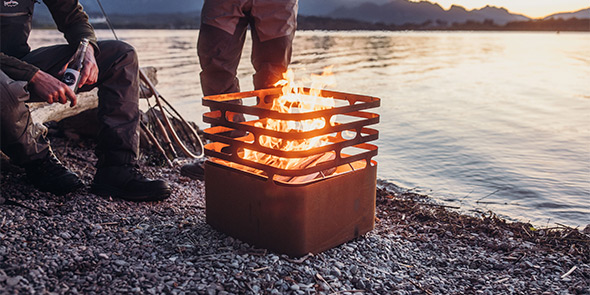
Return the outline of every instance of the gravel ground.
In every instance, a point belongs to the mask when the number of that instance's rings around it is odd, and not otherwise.
[[[172,169],[149,165],[153,161],[143,159],[142,171],[151,177],[161,177],[169,180],[173,189],[172,197],[164,202],[140,204],[98,197],[85,190],[62,197],[36,191],[27,183],[22,170],[2,160],[1,196],[9,201],[0,207],[0,294],[586,294],[590,294],[590,226],[580,230],[561,226],[554,228],[535,229],[530,224],[505,222],[491,213],[475,216],[463,215],[433,203],[428,197],[401,190],[393,185],[380,185],[377,195],[377,216],[375,229],[364,236],[319,254],[293,258],[256,248],[214,230],[205,223],[204,183],[179,176],[179,162]],[[57,155],[89,185],[94,171],[93,143],[87,140],[77,141],[53,138],[52,142]]]

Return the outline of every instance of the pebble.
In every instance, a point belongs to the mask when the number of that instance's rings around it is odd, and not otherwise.
[[[2,171],[2,196],[15,196],[18,190],[22,203],[33,208],[53,211],[53,215],[47,216],[15,206],[1,206],[0,211],[0,294],[107,294],[121,293],[142,294],[274,294],[469,294],[478,292],[485,294],[589,294],[590,284],[587,278],[590,268],[587,258],[574,251],[554,252],[533,242],[523,242],[519,236],[507,231],[492,235],[472,224],[461,229],[456,226],[436,228],[432,222],[412,220],[410,211],[399,212],[379,213],[385,206],[378,202],[377,211],[380,219],[372,232],[337,247],[300,259],[257,248],[213,229],[206,221],[205,210],[204,183],[179,176],[180,162],[172,168],[140,165],[147,177],[156,178],[164,176],[171,184],[174,193],[166,201],[144,204],[98,197],[85,190],[64,197],[38,192],[26,185],[21,172]],[[94,170],[81,157],[96,159],[92,148],[77,150],[78,145],[59,146],[59,138],[54,140],[56,153],[67,150],[77,156],[59,155],[87,183],[92,181]],[[560,277],[574,266],[578,268],[565,278]],[[435,221],[444,225],[445,219]]]
[[[336,277],[340,277],[342,274],[339,268],[335,267],[333,267],[330,272],[331,275]]]
[[[19,283],[21,281],[22,277],[21,276],[17,276],[15,277],[10,277],[7,279],[6,280],[6,284],[11,287],[13,287]]]

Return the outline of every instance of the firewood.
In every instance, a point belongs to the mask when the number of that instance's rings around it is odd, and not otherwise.
[[[70,108],[69,103],[63,104],[56,103],[52,104],[48,104],[44,102],[27,103],[31,112],[31,116],[35,124],[42,124],[51,121],[59,121],[66,118],[74,116],[87,110],[96,108],[98,104],[97,88],[91,91],[77,94],[78,102],[76,106]],[[144,70],[153,84],[157,83],[156,70],[154,67],[145,67]],[[139,93],[145,93],[142,97],[149,95],[150,91],[142,91]]]
[[[329,152],[325,153],[319,154],[314,155],[304,158],[301,162],[297,163],[289,169],[303,169],[315,166],[323,162],[334,160],[336,156],[334,152]],[[275,176],[275,179],[285,182],[292,183],[301,183],[309,181],[320,177],[322,173],[326,176],[335,172],[335,168],[331,168],[323,171],[312,173],[307,175],[291,177],[292,176],[283,176],[279,175]]]

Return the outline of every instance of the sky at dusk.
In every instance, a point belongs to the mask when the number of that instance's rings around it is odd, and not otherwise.
[[[449,9],[454,4],[461,6],[469,10],[482,8],[488,5],[499,7],[503,7],[515,14],[521,14],[533,18],[541,18],[559,12],[571,12],[590,7],[590,0],[431,0],[428,2],[437,3],[445,9]],[[372,2],[380,5],[394,0],[299,0],[300,8],[300,12],[304,14],[313,14],[313,9],[317,7],[323,7],[322,11],[317,11],[323,13],[342,5],[350,7],[358,5],[363,2]],[[412,0],[410,1],[420,2],[420,0]]]
[[[484,7],[487,5],[507,8],[510,12],[523,14],[532,18],[540,18],[558,12],[567,12],[576,11],[581,9],[590,7],[590,1],[586,0],[438,0],[430,2],[437,3],[443,8],[448,9],[453,4],[462,6],[469,10]]]
[[[564,12],[573,12],[581,9],[590,7],[590,0],[431,0],[428,2],[437,3],[443,8],[447,10],[454,4],[461,6],[469,10],[478,9],[482,8],[488,5],[498,7],[503,7],[515,14],[522,14],[528,17],[535,18],[542,18],[555,13]],[[101,0],[105,5],[106,11],[116,11],[122,7],[138,12],[144,13],[149,12],[171,13],[179,11],[197,11],[201,9],[203,4],[203,0],[169,0],[169,5],[159,5],[160,0]],[[378,4],[384,4],[395,0],[299,0],[299,13],[302,15],[329,15],[336,9],[342,6],[355,7],[364,2],[372,2]],[[99,9],[95,0],[79,0],[85,7],[90,8]],[[409,0],[418,2],[421,0]]]

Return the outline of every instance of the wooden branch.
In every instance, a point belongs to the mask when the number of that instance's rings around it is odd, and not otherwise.
[[[31,112],[31,116],[35,124],[42,124],[51,121],[59,121],[66,118],[74,116],[87,110],[93,109],[98,106],[98,101],[97,90],[96,88],[91,91],[78,94],[78,102],[76,106],[70,108],[69,103],[63,104],[56,103],[52,104],[48,104],[44,102],[32,103],[27,103]],[[152,82],[153,85],[157,83],[156,71],[155,67],[147,67],[142,68]],[[140,96],[145,99],[145,95],[141,95],[143,93],[144,93],[151,97],[151,91],[142,83],[142,88],[148,89],[145,91],[140,91]]]

